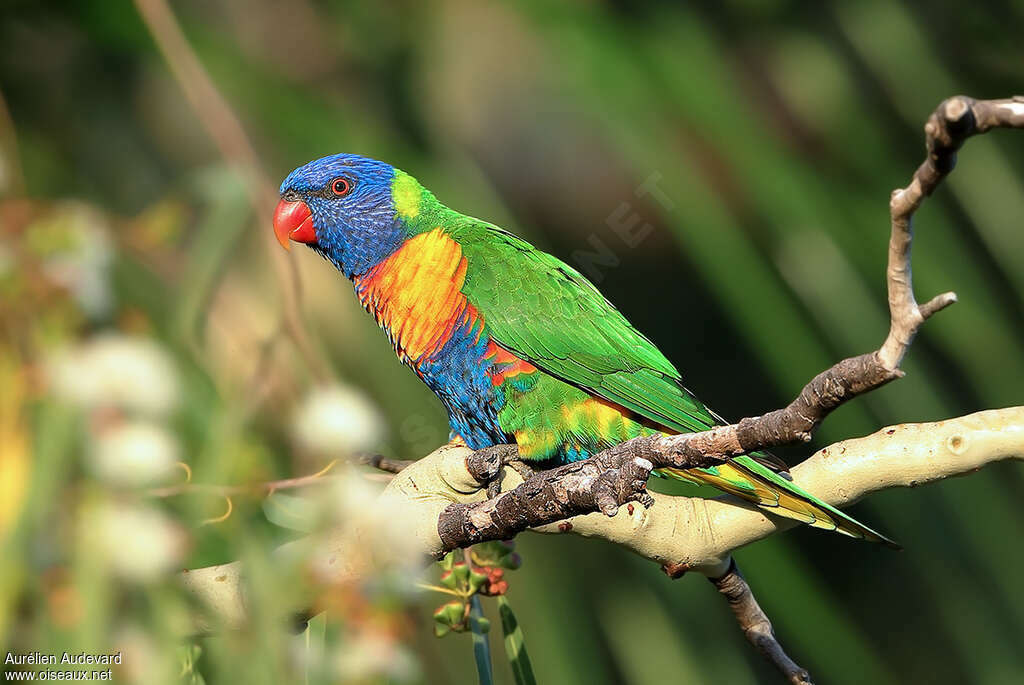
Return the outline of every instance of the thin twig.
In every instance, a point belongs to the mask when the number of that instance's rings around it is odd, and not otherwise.
[[[234,508],[233,501],[229,495],[223,495],[226,502],[226,509],[223,514],[215,517],[208,518],[199,523],[200,527],[213,524],[220,523],[227,520],[233,512]]]
[[[164,498],[186,494],[213,494],[228,497],[234,494],[244,494],[257,495],[270,494],[276,491],[303,487],[328,480],[327,473],[338,463],[335,459],[320,471],[314,474],[298,477],[244,485],[218,485],[187,482],[167,487],[150,489],[146,494],[153,497]]]
[[[746,639],[794,685],[812,685],[808,671],[798,666],[784,651],[776,637],[771,623],[759,605],[749,585],[740,572],[734,560],[724,575],[708,579],[726,599]]]
[[[888,295],[891,319],[891,329],[877,356],[886,368],[897,369],[920,325],[932,315],[956,301],[955,293],[949,292],[938,295],[922,305],[918,305],[912,289],[911,248],[913,236],[912,218],[915,212],[955,166],[957,152],[967,138],[994,128],[1024,128],[1024,96],[995,100],[978,100],[965,96],[954,96],[942,102],[930,116],[925,125],[927,157],[915,172],[909,186],[893,191],[890,201],[891,229],[887,273]]]
[[[0,171],[3,175],[0,179],[0,193],[16,196],[24,195],[26,191],[24,175],[20,160],[16,130],[8,107],[1,91],[0,94],[0,154],[3,158],[0,162],[4,165]]]
[[[328,481],[333,477],[327,475],[337,464],[339,460],[333,460],[317,473],[298,477],[240,485],[223,485],[196,483],[191,483],[191,469],[183,462],[178,463],[186,472],[186,482],[148,490],[146,494],[153,497],[164,498],[187,494],[205,494],[227,496],[238,494],[259,495],[271,494],[276,491],[304,487]],[[368,465],[387,473],[397,474],[414,460],[400,460],[388,458],[377,454],[358,455],[351,460],[355,463]]]
[[[363,464],[388,473],[397,474],[414,461],[389,458],[379,454],[359,454],[352,460],[356,463]]]

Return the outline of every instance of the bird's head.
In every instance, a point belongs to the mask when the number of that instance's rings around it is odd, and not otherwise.
[[[288,250],[290,241],[305,243],[331,261],[349,277],[363,273],[395,251],[411,234],[408,222],[403,220],[402,197],[407,197],[418,203],[424,191],[414,179],[386,163],[351,154],[337,154],[313,161],[292,171],[280,187],[281,198],[274,215],[274,229],[279,242]]]

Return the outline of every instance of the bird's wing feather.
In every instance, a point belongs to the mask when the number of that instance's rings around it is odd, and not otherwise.
[[[651,341],[634,328],[581,274],[556,258],[538,250],[516,236],[482,223],[459,232],[458,238],[469,261],[463,291],[483,317],[490,336],[501,345],[549,374],[622,406],[671,431],[688,432],[704,430],[720,422],[682,383],[680,374]]]

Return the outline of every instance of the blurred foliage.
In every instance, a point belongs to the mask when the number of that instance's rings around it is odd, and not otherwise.
[[[298,252],[308,329],[337,376],[323,379],[278,331],[281,296],[267,253],[269,219],[250,210],[243,180],[222,161],[129,0],[8,0],[0,11],[0,433],[0,642],[4,651],[125,650],[115,678],[133,682],[471,682],[476,678],[468,637],[432,638],[433,598],[389,585],[339,590],[326,612],[297,637],[286,633],[288,592],[303,570],[269,560],[268,551],[295,533],[270,522],[260,497],[237,496],[225,521],[223,497],[150,497],[145,487],[191,477],[196,483],[245,484],[317,472],[345,450],[376,449],[399,458],[424,454],[447,438],[440,404],[398,362],[343,280],[312,253]],[[561,0],[412,2],[185,0],[172,5],[196,54],[236,111],[272,179],[323,154],[349,150],[387,160],[417,176],[451,206],[504,225],[559,256],[593,266],[603,292],[682,369],[691,388],[728,417],[777,407],[832,361],[876,347],[887,328],[884,285],[888,192],[905,183],[923,155],[921,124],[940,100],[957,92],[997,98],[1021,91],[1023,3],[742,0],[688,3]],[[737,555],[784,643],[799,663],[828,683],[1007,683],[1024,673],[1023,482],[1020,466],[1001,465],[930,488],[877,495],[851,512],[905,544],[902,555],[803,529],[756,544]],[[906,362],[907,377],[840,410],[817,436],[820,444],[896,422],[930,420],[1019,402],[1024,368],[1024,136],[1000,131],[968,142],[955,173],[918,215],[914,262],[918,293],[957,290],[961,303],[928,323]],[[540,683],[570,683],[765,682],[777,677],[746,644],[716,593],[697,579],[669,582],[651,565],[607,544],[524,535],[518,547],[528,561],[509,592]],[[245,631],[184,643],[173,637],[190,612],[184,598],[158,579],[168,569],[212,564],[247,559],[255,620]],[[341,418],[320,442],[297,420],[313,411]],[[629,245],[611,225],[634,215],[652,228]],[[347,474],[353,501],[364,495],[367,480]],[[512,669],[495,667],[495,683],[513,683]]]

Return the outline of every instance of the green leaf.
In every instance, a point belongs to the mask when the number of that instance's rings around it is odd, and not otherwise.
[[[180,673],[180,682],[189,685],[205,685],[205,681],[201,673],[196,671],[196,664],[202,653],[202,649],[199,645],[193,644],[182,646],[178,648],[178,656],[181,664]]]
[[[526,649],[522,631],[505,595],[499,595],[497,600],[504,638],[505,650],[517,685],[537,685],[531,663]]]
[[[489,622],[483,617],[482,608],[479,596],[473,595],[470,599],[470,627],[472,631],[474,654],[480,685],[492,685],[493,677],[489,644],[485,635],[489,628]]]
[[[440,637],[450,631],[461,632],[465,631],[466,627],[465,623],[466,607],[465,603],[461,601],[453,601],[445,604],[440,607],[434,612],[433,616],[435,623],[435,632]],[[438,632],[439,627],[444,627],[443,632]]]
[[[447,554],[439,563],[443,571],[450,571],[453,566],[455,558],[455,550]]]

